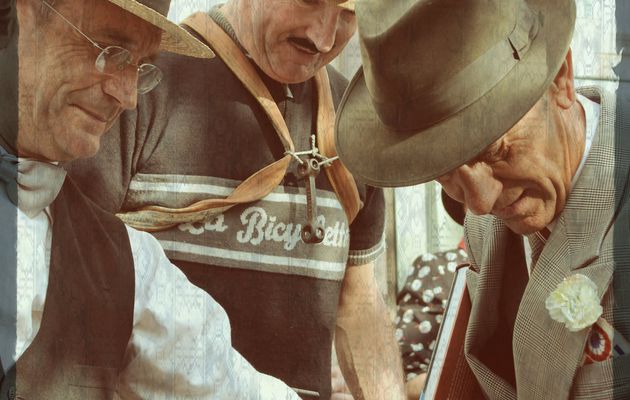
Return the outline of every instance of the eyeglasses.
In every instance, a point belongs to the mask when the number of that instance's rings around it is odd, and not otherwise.
[[[130,51],[120,46],[111,46],[103,47],[89,37],[45,0],[41,0],[43,4],[56,14],[95,47],[101,51],[95,61],[95,67],[98,72],[112,76],[117,75],[130,66],[136,67],[138,75],[137,80],[137,90],[138,94],[143,94],[147,93],[156,87],[160,82],[162,78],[162,72],[158,67],[152,64],[145,63],[138,65],[132,63],[132,56]]]

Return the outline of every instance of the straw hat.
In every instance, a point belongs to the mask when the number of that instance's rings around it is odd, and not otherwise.
[[[215,55],[210,48],[194,37],[188,32],[169,20],[167,18],[169,8],[171,1],[167,0],[107,0],[112,3],[157,27],[163,31],[160,48],[163,50],[199,58],[211,58]]]
[[[352,80],[339,107],[336,124],[336,143],[339,156],[356,178],[375,186],[403,186],[426,182],[442,175],[471,160],[510,129],[543,95],[556,75],[567,54],[575,22],[575,0],[362,0],[355,5],[364,67]]]

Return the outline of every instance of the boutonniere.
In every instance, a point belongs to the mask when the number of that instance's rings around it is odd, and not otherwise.
[[[597,291],[597,287],[595,283],[587,277],[581,274],[575,274],[564,279],[548,297],[545,302],[546,307],[552,319],[565,325],[568,330],[572,332],[576,332],[592,325],[597,321],[603,311]]]

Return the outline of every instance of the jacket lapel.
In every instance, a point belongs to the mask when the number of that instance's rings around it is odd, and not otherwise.
[[[615,131],[614,98],[600,97],[600,93],[591,90],[586,93],[601,103],[600,123],[585,165],[549,238],[531,275],[523,296],[515,322],[513,347],[518,394],[519,399],[551,398],[560,399],[569,397],[576,370],[581,364],[585,345],[590,329],[586,328],[578,332],[571,332],[562,324],[551,319],[545,307],[545,300],[561,281],[567,277],[578,273],[587,276],[597,285],[600,301],[610,284],[612,275],[612,263],[599,259],[602,242],[611,225],[617,207],[616,190],[627,175],[628,160],[620,162],[619,157],[615,160],[616,174],[611,167],[611,155],[618,145],[615,141]],[[623,170],[623,179],[619,178],[619,167]]]

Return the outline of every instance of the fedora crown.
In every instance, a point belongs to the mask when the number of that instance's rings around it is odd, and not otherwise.
[[[339,156],[349,170],[360,180],[376,186],[402,186],[423,183],[441,176],[473,159],[513,127],[541,98],[549,88],[567,57],[575,24],[576,9],[575,0],[360,0],[356,6],[360,42],[364,67],[355,74],[339,105],[336,121],[336,145]]]
[[[423,129],[440,122],[466,107],[481,97],[504,77],[527,51],[538,30],[540,19],[528,6],[524,0],[419,0],[397,0],[393,2],[369,0],[373,4],[358,9],[359,20],[380,21],[372,24],[359,24],[366,83],[377,113],[383,124],[401,132]],[[368,18],[360,13],[372,14]]]

